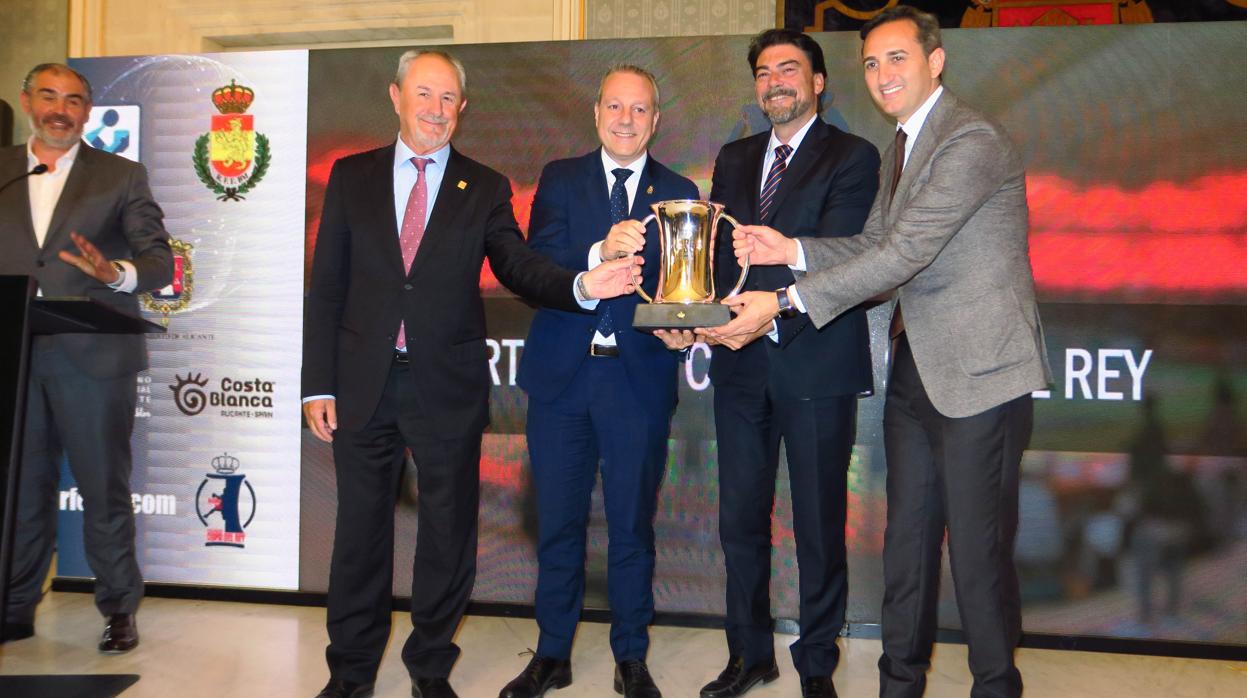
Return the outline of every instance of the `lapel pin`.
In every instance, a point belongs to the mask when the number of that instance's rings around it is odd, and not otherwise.
[[[653,186],[651,185],[647,187],[646,192],[647,195],[652,195],[653,193]]]
[[[457,184],[458,189],[462,190],[466,190],[467,185],[466,181],[462,180],[459,180]]]

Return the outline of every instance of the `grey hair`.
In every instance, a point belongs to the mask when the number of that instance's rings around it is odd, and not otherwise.
[[[413,49],[405,52],[400,58],[393,84],[401,88],[401,83],[413,61],[423,56],[430,55],[441,57],[452,65],[457,71],[462,99],[466,99],[467,92],[466,85],[466,71],[461,61],[447,52],[433,49]]]
[[[611,66],[604,75],[600,82],[595,103],[601,103],[605,83],[612,75],[620,73],[627,73],[639,76],[647,80],[650,84],[654,94],[654,107],[656,111],[660,103],[660,92],[656,79],[652,73],[641,67],[631,64],[622,63]]]
[[[93,97],[91,85],[85,76],[65,64],[52,62],[38,64],[27,73],[22,82],[21,89],[22,93],[31,95],[31,86],[35,78],[43,72],[51,72],[60,74],[67,73],[76,77],[84,85],[87,103],[93,103]]]

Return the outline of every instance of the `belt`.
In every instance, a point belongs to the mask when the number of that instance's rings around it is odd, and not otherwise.
[[[615,345],[590,344],[588,355],[592,357],[609,358],[615,358],[619,357],[619,348]]]
[[[394,363],[399,364],[405,365],[409,363],[410,359],[408,353],[405,351],[401,351],[396,349],[394,352],[394,357],[393,359]]]

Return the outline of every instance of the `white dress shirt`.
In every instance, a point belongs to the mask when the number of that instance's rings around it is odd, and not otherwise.
[[[606,182],[608,200],[615,181],[613,170],[621,167],[629,170],[633,173],[625,182],[625,188],[627,196],[627,210],[631,212],[639,187],[639,182],[648,158],[648,152],[643,153],[639,158],[627,166],[616,163],[606,152],[604,147],[599,149]],[[587,259],[587,268],[592,269],[602,263],[601,254],[603,240],[595,243],[590,247]],[[617,343],[614,335],[606,336],[595,330],[592,343],[598,345],[606,345],[613,346]],[[596,308],[597,300],[586,301],[581,299],[580,304],[583,308],[591,310]]]

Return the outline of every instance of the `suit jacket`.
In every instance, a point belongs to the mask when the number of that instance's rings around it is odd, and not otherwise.
[[[859,234],[878,187],[879,156],[876,148],[864,139],[842,131],[816,118],[787,166],[766,219],[759,218],[759,197],[770,130],[724,145],[715,162],[711,199],[722,204],[742,224],[766,224],[789,236],[844,237]],[[864,309],[855,308],[833,321],[813,325],[805,314],[779,321],[780,344],[763,337],[737,351],[718,346],[713,348],[710,373],[713,384],[768,382],[780,395],[802,399],[869,392],[873,385],[867,321]],[[732,237],[726,227],[720,230],[716,253],[718,293],[729,291],[740,272],[732,248]],[[792,284],[795,276],[787,266],[752,266],[744,290],[774,290]]]
[[[333,165],[326,191],[305,306],[302,395],[335,395],[340,427],[361,430],[378,406],[392,362],[399,323],[404,321],[414,392],[418,396],[428,434],[459,438],[482,430],[488,422],[489,378],[484,305],[479,290],[480,271],[486,256],[497,279],[516,292],[545,304],[577,309],[572,291],[575,275],[527,248],[513,215],[510,184],[503,175],[451,149],[444,177],[411,270],[404,271],[393,199],[393,145],[341,158]]]
[[[638,302],[644,302],[636,293],[600,302],[594,312],[540,309],[534,318],[517,374],[518,383],[533,399],[550,402],[561,394],[587,356],[587,351],[602,311],[610,307],[621,359],[641,403],[670,411],[675,406],[677,356],[652,334],[631,329],[631,322]],[[599,148],[583,156],[551,162],[543,170],[532,206],[529,246],[570,270],[583,271],[587,266],[589,247],[604,238],[612,225],[607,183]],[[654,160],[651,154],[642,172],[629,216],[639,221],[649,214],[652,202],[674,199],[698,199],[697,185]],[[652,296],[657,284],[659,258],[658,237],[653,225],[649,225],[644,253],[643,286]]]
[[[1051,380],[1035,297],[1033,278],[1028,254],[1026,185],[1021,158],[1000,126],[965,104],[946,88],[924,122],[892,200],[880,190],[862,236],[852,239],[802,240],[811,274],[797,282],[797,289],[813,321],[820,326],[868,297],[899,287],[897,295],[917,370],[934,406],[947,417],[967,417],[1044,386]],[[885,153],[880,181],[891,182],[895,147]]]
[[[163,287],[172,280],[173,260],[161,209],[152,197],[144,166],[82,143],[54,210],[42,248],[37,244],[31,216],[28,179],[15,182],[0,193],[0,274],[35,276],[44,297],[73,296],[90,298],[131,315],[139,316],[139,306],[135,293],[119,293],[58,258],[58,251],[79,253],[69,234],[75,231],[90,240],[108,259],[132,261],[138,274],[136,293]],[[110,378],[140,371],[148,366],[144,335],[64,334],[46,338],[57,346],[81,372],[95,378]],[[0,185],[28,171],[26,144],[0,149]]]

